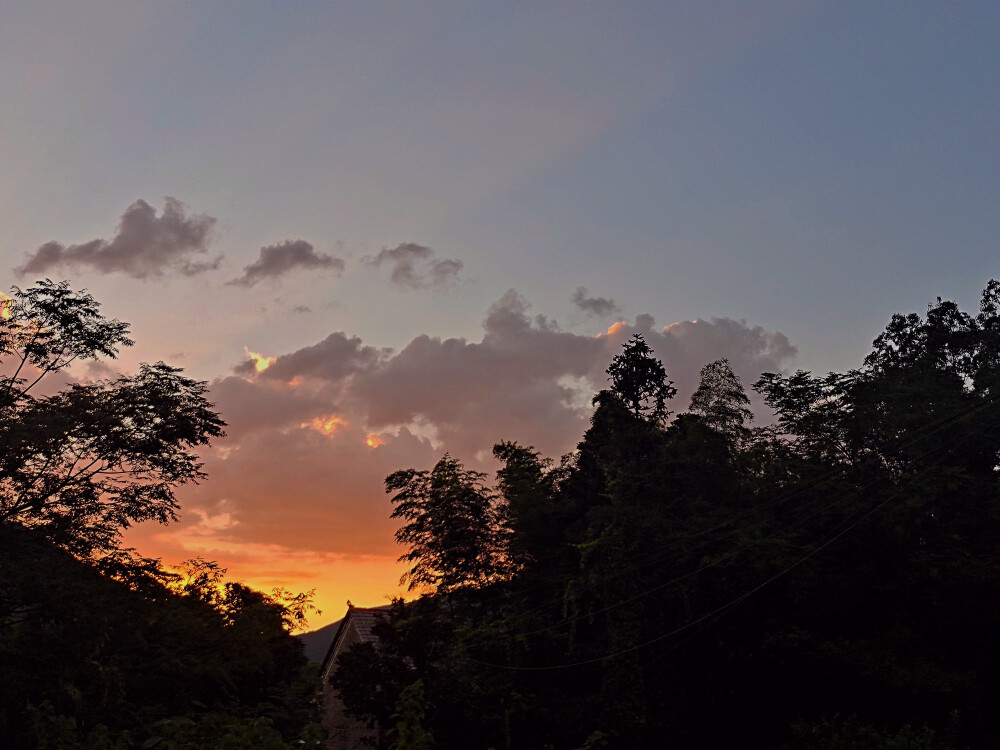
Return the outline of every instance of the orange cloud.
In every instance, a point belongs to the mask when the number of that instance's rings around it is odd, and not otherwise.
[[[621,331],[629,327],[629,323],[623,320],[621,321],[617,321],[608,328],[606,334],[598,334],[598,339],[606,336],[613,337]]]
[[[245,353],[252,362],[257,373],[263,372],[269,368],[278,359],[275,357],[268,357],[248,349],[248,347],[244,346]]]
[[[299,591],[317,587],[318,604],[326,611],[312,626],[340,618],[347,598],[364,607],[383,603],[385,594],[400,593],[396,583],[405,566],[395,559],[402,550],[393,540],[398,527],[383,479],[400,468],[430,468],[445,450],[477,470],[495,470],[489,449],[497,439],[514,439],[554,457],[569,451],[586,429],[592,394],[607,384],[606,366],[632,331],[641,331],[681,391],[672,408],[681,412],[704,364],[725,355],[745,382],[763,371],[778,371],[796,351],[782,334],[730,319],[678,323],[661,330],[649,315],[639,315],[633,324],[620,320],[598,336],[561,331],[554,321],[529,314],[528,302],[512,291],[488,309],[480,341],[419,335],[398,351],[379,348],[341,332],[292,352],[282,352],[266,370],[256,372],[249,354],[235,374],[212,381],[211,396],[229,425],[228,436],[202,455],[210,481],[178,489],[183,518],[167,529],[153,524],[130,530],[127,542],[146,554],[171,563],[199,555],[228,567],[230,577],[266,591],[276,585]]]
[[[301,423],[299,427],[314,429],[326,435],[331,435],[341,426],[348,426],[347,422],[341,418],[335,415],[325,417],[316,417],[310,421]]]

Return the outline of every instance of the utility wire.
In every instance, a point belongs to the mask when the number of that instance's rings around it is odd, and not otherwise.
[[[581,589],[576,593],[584,593],[623,575],[636,572],[654,563],[664,561],[688,550],[691,541],[728,526],[750,515],[755,515],[788,502],[798,496],[842,475],[843,469],[832,469],[823,476],[782,496],[730,518],[723,522],[673,541],[666,547],[641,557],[632,565],[621,569]],[[741,549],[644,592],[605,608],[564,619],[557,623],[534,630],[517,634],[527,636],[553,629],[615,608],[679,582],[728,560],[745,550]],[[996,395],[965,407],[932,423],[916,430],[897,447],[904,448],[941,431],[951,423],[987,407],[1000,396]],[[761,521],[749,527],[741,526],[705,541],[696,548],[703,547],[761,525],[766,521]],[[564,603],[556,601],[516,614],[513,622],[529,619],[533,615]],[[833,507],[837,502],[832,502],[799,521],[806,521]],[[777,533],[756,540],[751,544],[758,544],[777,538]],[[936,447],[912,460],[917,461],[946,445]],[[874,461],[877,456],[868,456],[861,463]],[[818,496],[804,506],[812,505],[819,500]],[[848,492],[846,488],[838,491],[838,495]],[[565,585],[570,581],[564,580],[561,585]]]
[[[542,666],[513,666],[493,663],[467,657],[471,662],[494,668],[515,671],[545,671],[565,669],[596,663],[632,652],[676,635],[724,614],[756,593],[801,565],[832,544],[887,504],[898,497],[920,477],[915,475],[904,487],[894,492],[873,507],[859,515],[855,520],[851,521],[833,536],[792,563],[749,590],[708,613],[679,627],[641,643],[609,654],[565,664]],[[982,432],[982,428],[977,428],[945,444],[934,448],[917,457],[918,460],[965,440],[977,433]],[[975,408],[983,408],[997,397],[992,397]],[[604,609],[611,609],[639,597]],[[932,467],[926,466],[921,474]],[[638,596],[647,595],[651,590]]]

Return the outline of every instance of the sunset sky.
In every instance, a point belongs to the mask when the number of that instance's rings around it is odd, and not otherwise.
[[[801,368],[822,372],[856,367],[892,312],[921,311],[938,295],[974,309],[986,280],[1000,273],[1000,3],[992,2],[247,2],[36,1],[5,3],[0,11],[0,211],[4,290],[48,277],[90,290],[108,315],[131,322],[136,345],[111,365],[76,369],[84,379],[162,359],[211,384],[210,397],[229,424],[228,435],[203,453],[208,482],[180,490],[181,522],[134,529],[127,543],[170,564],[196,555],[216,560],[253,586],[317,590],[321,626],[343,615],[345,601],[374,606],[396,591],[400,567],[382,479],[398,468],[428,468],[446,451],[475,469],[494,470],[489,447],[500,438],[530,444],[555,457],[572,449],[587,425],[590,397],[606,383],[604,369],[632,332],[642,331],[680,390],[673,409],[684,410],[702,364],[727,356],[748,387],[762,371]]]

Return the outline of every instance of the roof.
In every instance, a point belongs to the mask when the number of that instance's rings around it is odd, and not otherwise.
[[[374,640],[373,628],[380,612],[388,612],[392,604],[369,608],[356,607],[349,604],[347,612],[342,620],[322,662],[320,673],[324,681],[328,678],[340,653],[347,650],[356,643]]]
[[[379,607],[377,608],[353,608],[353,615],[352,620],[359,633],[363,641],[368,641],[373,637],[372,633],[372,629],[377,619],[377,613],[388,608],[386,607]]]

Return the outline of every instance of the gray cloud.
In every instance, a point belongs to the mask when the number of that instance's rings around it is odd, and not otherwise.
[[[351,385],[350,393],[364,410],[370,425],[379,426],[424,421],[434,426],[441,440],[459,455],[469,455],[487,448],[498,439],[521,440],[558,453],[570,447],[573,434],[578,438],[588,415],[563,379],[587,377],[601,358],[604,345],[599,339],[561,331],[543,316],[529,317],[527,302],[512,289],[490,308],[483,323],[484,335],[481,343],[419,335],[399,352],[384,358]]]
[[[188,491],[192,507],[208,507],[225,496],[241,521],[225,533],[241,541],[304,544],[315,550],[392,553],[392,526],[381,480],[394,470],[407,467],[427,468],[445,450],[477,470],[492,469],[489,448],[501,438],[532,444],[548,456],[558,456],[572,449],[587,427],[593,393],[607,386],[606,367],[635,331],[643,334],[679,389],[672,408],[684,411],[704,364],[727,356],[744,383],[752,382],[764,370],[781,370],[796,351],[783,334],[727,318],[690,321],[659,327],[651,315],[638,315],[634,323],[618,322],[597,337],[565,331],[544,315],[533,315],[526,299],[511,289],[486,310],[479,340],[418,335],[398,351],[371,346],[358,337],[336,331],[315,344],[282,355],[260,373],[249,361],[236,366],[236,374],[211,383],[211,397],[229,424],[228,434],[205,459],[213,481]],[[295,495],[296,506],[275,507],[274,496]],[[337,523],[316,523],[327,515]]]
[[[269,415],[285,426],[239,432],[234,439],[226,438],[203,456],[211,481],[184,488],[183,506],[187,514],[198,508],[211,509],[224,497],[239,525],[216,532],[217,536],[238,542],[353,554],[399,554],[392,537],[397,523],[390,518],[391,504],[383,489],[383,478],[402,467],[431,465],[437,454],[429,441],[402,429],[376,450],[367,445],[364,427],[347,420],[328,436],[306,425],[318,414],[328,415],[335,410],[328,404],[311,410],[303,408],[309,397],[290,390],[286,404],[300,413],[297,420],[278,410]],[[243,421],[229,416],[240,413],[258,424],[261,420],[253,415],[260,393],[232,387],[235,383],[213,384],[213,396],[231,424]]]
[[[797,353],[797,349],[783,333],[748,325],[746,321],[727,318],[715,318],[674,323],[655,331],[652,316],[638,316],[633,330],[644,334],[647,341],[665,365],[678,390],[673,408],[676,412],[685,410],[691,395],[697,387],[702,366],[718,359],[728,358],[735,374],[739,377],[750,395],[753,409],[758,418],[767,420],[769,413],[760,397],[750,391],[750,385],[758,379],[761,373],[768,371],[780,372]]]
[[[328,410],[336,408],[337,395],[334,388],[301,388],[291,387],[261,379],[253,380],[238,375],[250,376],[254,369],[242,363],[233,369],[238,374],[213,381],[211,385],[212,398],[228,423],[225,444],[239,444],[250,434],[260,432],[283,431]]]
[[[183,202],[167,196],[162,214],[157,217],[155,209],[143,200],[137,200],[124,211],[115,234],[110,240],[96,239],[85,243],[66,246],[54,241],[43,244],[15,271],[20,275],[40,274],[61,266],[88,267],[102,273],[122,272],[134,278],[159,277],[169,269],[188,276],[217,268],[222,256],[206,261],[195,260],[191,257],[206,253],[216,219],[203,214],[189,214]]]
[[[463,264],[459,259],[434,259],[435,251],[431,248],[413,243],[402,243],[394,248],[383,248],[376,256],[366,256],[361,260],[366,266],[379,267],[386,265],[391,267],[390,276],[391,281],[399,286],[412,289],[435,287],[447,287],[456,281]]]
[[[585,287],[581,286],[576,289],[570,300],[580,309],[590,315],[594,315],[604,317],[619,312],[620,309],[613,300],[601,297],[591,297]]]
[[[278,244],[261,247],[257,261],[244,267],[243,274],[228,283],[250,287],[265,279],[277,278],[297,269],[327,269],[339,275],[345,268],[345,261],[333,256],[317,253],[311,243],[300,239],[286,241]]]
[[[684,322],[657,329],[652,315],[639,315],[633,325],[620,322],[596,337],[561,330],[555,322],[541,315],[531,316],[528,302],[512,289],[486,311],[481,341],[418,335],[399,351],[376,348],[338,331],[316,344],[279,357],[257,380],[319,387],[340,410],[374,430],[409,424],[426,426],[456,455],[472,456],[501,438],[523,441],[555,455],[570,449],[586,427],[592,394],[607,386],[606,367],[633,332],[642,332],[680,390],[674,410],[683,410],[686,398],[697,387],[699,368],[711,361],[728,356],[736,373],[750,383],[764,370],[779,370],[796,352],[783,334],[729,319]]]
[[[370,370],[381,357],[387,354],[389,350],[379,350],[366,344],[357,336],[349,337],[342,332],[334,332],[318,343],[278,357],[274,364],[261,373],[264,379],[291,381],[298,377],[318,378],[328,381],[339,381],[357,372]]]

